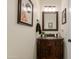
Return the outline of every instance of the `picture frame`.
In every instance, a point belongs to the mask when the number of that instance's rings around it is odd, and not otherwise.
[[[29,26],[33,26],[33,4],[31,0],[18,0],[18,16],[17,23],[22,24]]]
[[[66,8],[65,8],[62,13],[62,24],[65,24],[67,22],[66,17]]]

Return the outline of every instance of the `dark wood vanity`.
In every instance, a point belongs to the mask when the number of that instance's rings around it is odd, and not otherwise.
[[[54,38],[56,39],[48,39],[42,38],[38,38],[37,41],[37,59],[63,59],[64,55],[64,45],[63,38],[59,39]]]

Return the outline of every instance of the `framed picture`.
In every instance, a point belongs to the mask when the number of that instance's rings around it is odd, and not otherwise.
[[[62,24],[65,24],[66,22],[66,8],[65,8],[62,13]]]
[[[31,0],[18,0],[18,18],[17,23],[24,24],[24,25],[33,26],[33,5]]]

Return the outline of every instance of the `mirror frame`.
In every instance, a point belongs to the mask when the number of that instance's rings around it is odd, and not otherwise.
[[[45,31],[58,31],[58,12],[42,12],[42,30]],[[45,21],[44,16],[45,13],[50,13],[48,14],[52,13],[56,13],[56,29],[45,29],[44,26],[44,19]]]

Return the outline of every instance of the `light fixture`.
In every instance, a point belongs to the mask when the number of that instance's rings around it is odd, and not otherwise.
[[[51,12],[52,10],[52,8],[50,6],[48,11]]]
[[[49,10],[47,6],[45,6],[44,9],[45,13],[46,12]]]
[[[57,11],[56,10],[56,6],[53,6],[52,9],[53,12]]]
[[[44,9],[45,12],[55,12],[56,10],[56,6],[45,6]]]

